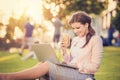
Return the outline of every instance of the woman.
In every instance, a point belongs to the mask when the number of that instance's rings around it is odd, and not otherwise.
[[[57,65],[51,62],[47,61],[43,63],[41,62],[35,66],[29,69],[23,71],[12,73],[4,74],[0,74],[0,78],[3,80],[15,80],[32,79],[37,78],[43,76],[48,73],[51,79],[52,80],[94,80],[94,76],[95,72],[97,72],[100,66],[101,62],[102,55],[103,49],[102,41],[100,37],[101,36],[96,35],[94,30],[92,29],[91,24],[91,18],[84,12],[81,11],[74,13],[69,21],[69,23],[71,26],[74,32],[77,36],[74,38],[73,38],[70,51],[72,53],[68,54],[67,53],[66,49],[68,45],[66,43],[64,39],[61,40],[61,47],[63,54],[63,59],[64,59],[63,63],[69,64],[77,68],[75,69]]]

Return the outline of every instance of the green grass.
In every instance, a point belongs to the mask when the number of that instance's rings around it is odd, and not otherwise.
[[[38,60],[36,59],[31,59],[33,58],[26,60],[22,60],[22,56],[21,58],[17,53],[10,53],[4,52],[0,52],[0,72],[6,72],[4,73],[10,72],[14,72],[19,71],[24,69],[29,68],[35,65],[36,63],[37,65]]]
[[[96,76],[95,76],[97,80],[120,80],[120,62],[119,64],[120,60],[120,57],[119,59],[120,55],[120,47],[104,47],[104,51],[103,55],[102,64],[99,70],[96,74]]]
[[[120,80],[120,62],[119,64],[120,60],[120,47],[104,47],[104,51],[103,55],[102,64],[99,70],[96,74],[96,76],[95,74],[96,80]],[[32,58],[28,60],[21,60],[22,57],[21,57],[16,53],[0,52],[0,72],[4,72],[5,73],[10,72],[14,72],[29,68],[33,66],[39,62],[35,59],[32,59]]]

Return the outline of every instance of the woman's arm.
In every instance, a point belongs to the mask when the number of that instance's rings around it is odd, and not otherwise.
[[[98,37],[94,37],[92,40],[92,44],[91,45],[92,49],[91,56],[90,54],[87,60],[86,58],[88,55],[82,60],[84,62],[80,63],[79,68],[80,66],[80,72],[87,73],[95,73],[98,69],[100,67],[102,58],[103,48],[102,39],[101,38],[97,36]]]
[[[68,63],[70,60],[70,54],[68,54],[67,49],[67,48],[70,44],[70,38],[69,34],[65,33],[63,35],[62,33],[61,42],[61,47],[62,51],[63,63]]]

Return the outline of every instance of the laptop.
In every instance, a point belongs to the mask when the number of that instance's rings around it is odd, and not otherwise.
[[[59,61],[53,48],[51,45],[52,44],[43,43],[41,44],[34,44],[33,43],[32,48],[36,55],[38,60],[41,61],[45,62],[43,61],[49,61],[55,64],[63,66],[73,68],[77,68],[72,66],[73,65],[63,64],[59,62],[61,61]]]

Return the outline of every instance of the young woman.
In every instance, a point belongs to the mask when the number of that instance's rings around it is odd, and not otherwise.
[[[49,73],[50,80],[94,80],[94,75],[98,70],[100,66],[101,62],[103,49],[102,40],[95,32],[91,26],[91,19],[85,12],[79,11],[75,13],[74,13],[69,21],[69,23],[71,26],[74,32],[77,36],[74,38],[73,38],[70,51],[70,54],[67,53],[66,49],[68,45],[66,44],[66,40],[61,40],[61,47],[63,54],[63,59],[64,59],[63,63],[69,64],[77,68],[73,69],[75,68],[70,68],[62,66],[60,66],[51,62],[47,61],[42,63],[43,62],[41,62],[35,66],[29,69],[17,72],[4,74],[2,72],[0,75],[1,80],[17,80],[32,79],[36,78],[41,77]]]

